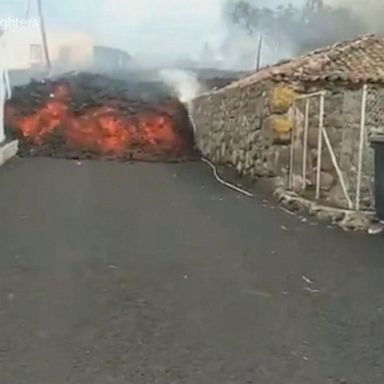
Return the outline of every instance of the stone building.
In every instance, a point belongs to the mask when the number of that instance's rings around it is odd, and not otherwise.
[[[373,95],[384,89],[384,40],[370,35],[351,41],[336,44],[266,68],[240,79],[221,89],[201,95],[192,102],[191,113],[195,126],[196,142],[203,155],[218,164],[230,165],[243,175],[254,177],[268,177],[287,182],[289,169],[293,167],[293,189],[300,189],[302,170],[304,104],[299,99],[304,96],[325,90],[324,107],[324,123],[339,166],[345,177],[344,181],[352,200],[356,193],[354,189],[361,117],[363,86],[368,84]],[[319,97],[311,98],[306,149],[307,157],[305,185],[310,198],[315,183],[317,158],[319,117]],[[347,205],[343,195],[335,167],[327,147],[323,145],[321,171],[321,199],[342,207]],[[367,168],[362,181],[364,208],[372,208],[372,198],[370,189],[373,167],[366,138],[364,163]],[[381,128],[384,124],[368,115],[366,124],[377,125],[371,128]],[[291,153],[291,142],[295,148]],[[383,113],[384,117],[384,100],[383,96]]]

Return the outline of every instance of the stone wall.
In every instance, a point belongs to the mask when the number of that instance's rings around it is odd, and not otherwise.
[[[195,100],[191,109],[191,115],[194,121],[196,142],[203,155],[216,163],[229,165],[235,168],[240,174],[252,177],[261,176],[277,177],[289,162],[289,149],[287,145],[290,141],[290,134],[292,127],[289,112],[294,100],[294,92],[287,86],[278,86],[274,83],[265,82],[243,88],[231,88],[204,95]]]
[[[290,161],[291,132],[294,126],[293,189],[301,194],[304,182],[302,176],[304,119],[305,101],[295,100],[298,94],[326,90],[324,125],[344,176],[351,198],[355,199],[356,187],[361,101],[361,88],[353,90],[341,85],[323,85],[313,86],[309,89],[301,84],[286,84],[267,81],[241,88],[230,87],[200,96],[192,103],[191,114],[194,121],[196,142],[203,155],[217,164],[228,165],[235,168],[240,174],[250,177],[271,177],[287,186]],[[319,96],[310,101],[309,126],[307,150],[306,197],[313,199],[315,194],[319,116]],[[347,202],[344,195],[328,150],[323,141],[321,184],[321,201],[347,209]],[[363,176],[362,198],[364,208],[372,208],[372,182],[373,164],[370,150],[366,143],[365,167],[368,171]]]

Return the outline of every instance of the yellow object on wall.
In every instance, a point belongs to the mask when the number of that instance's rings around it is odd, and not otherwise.
[[[287,119],[287,117],[274,117],[273,120],[273,129],[276,133],[281,134],[283,134],[290,133],[293,127],[293,126],[292,122]]]
[[[277,86],[269,92],[269,96],[268,99],[270,112],[274,114],[280,114],[287,113],[289,109],[293,104],[296,96],[296,94],[293,89],[287,86]]]
[[[280,135],[290,133],[293,127],[293,125],[286,115],[273,115],[269,117],[268,117],[265,122],[267,130],[271,132],[273,131],[274,132]]]

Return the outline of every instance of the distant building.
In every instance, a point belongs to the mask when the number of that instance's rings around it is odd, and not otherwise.
[[[6,65],[12,71],[28,71],[32,73],[44,71],[46,66],[42,39],[40,30],[37,25],[36,27],[26,27],[10,28],[6,30],[3,38],[5,42],[6,50]],[[52,62],[53,72],[60,72],[74,69],[79,70],[85,69],[91,66],[93,58],[93,42],[91,37],[85,34],[77,32],[59,31],[51,31],[48,31],[48,45],[51,62]]]
[[[85,71],[90,70],[102,72],[106,72],[121,71],[128,68],[132,60],[129,54],[121,50],[104,46],[95,46],[92,37],[84,33],[74,31],[54,30],[48,30],[47,35],[48,45],[53,74],[57,74],[74,70],[79,71]],[[31,77],[40,77],[46,75],[46,61],[41,33],[39,26],[22,27],[9,28],[3,33],[2,40],[3,48],[6,53],[4,56],[5,65],[9,69],[12,85],[19,85],[28,83]]]
[[[105,72],[117,72],[125,70],[129,68],[132,62],[132,57],[126,52],[122,50],[105,46],[95,46],[93,49],[93,68],[98,71]]]

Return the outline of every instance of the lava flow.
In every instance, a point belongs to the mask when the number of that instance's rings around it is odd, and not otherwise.
[[[135,89],[131,90],[129,84],[95,75],[78,75],[68,79],[64,79],[53,82],[32,82],[29,86],[15,89],[13,98],[6,104],[6,126],[11,135],[20,139],[20,155],[43,155],[74,158],[89,157],[87,158],[102,157],[125,159],[152,160],[178,160],[193,157],[195,154],[192,129],[185,108],[177,99],[163,93],[144,97]],[[133,88],[141,86],[136,84]]]

